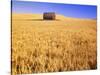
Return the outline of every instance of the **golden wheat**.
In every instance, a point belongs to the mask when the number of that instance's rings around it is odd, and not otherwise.
[[[96,59],[96,21],[94,20],[84,20],[69,18],[65,18],[62,16],[58,15],[59,20],[57,21],[40,21],[37,19],[33,19],[34,17],[37,18],[41,19],[41,15],[32,15],[34,14],[28,15],[18,15],[18,13],[16,17],[16,15],[13,16],[12,25],[12,73],[13,75],[18,74],[34,73],[47,72],[55,72],[68,71],[81,70],[96,69],[96,64],[97,66]],[[22,16],[22,20],[21,18]]]

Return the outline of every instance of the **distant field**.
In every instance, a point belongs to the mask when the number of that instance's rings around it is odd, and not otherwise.
[[[53,72],[72,71],[81,70],[85,70],[96,69],[97,63],[97,54],[96,47],[97,41],[96,37],[97,33],[96,32],[96,20],[92,20],[86,19],[88,20],[82,19],[68,18],[61,15],[57,15],[57,20],[51,21],[42,20],[42,15],[40,14],[13,14],[12,17],[12,73],[13,75],[20,74],[34,73]]]

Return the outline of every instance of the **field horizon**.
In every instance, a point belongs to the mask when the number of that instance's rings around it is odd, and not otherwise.
[[[14,16],[20,16],[20,14],[23,19],[22,15],[26,17],[23,18],[27,17],[28,18],[28,16],[32,16],[30,17],[29,18],[36,19],[36,17],[33,16],[37,16],[37,18],[41,19],[43,19],[43,13],[39,14],[41,13],[35,14],[37,13],[12,13],[12,17],[13,15],[12,19]],[[98,19],[94,18],[80,18],[74,17],[64,16],[63,14],[59,14],[55,13],[56,15],[56,19],[60,19],[60,21],[62,16],[62,18],[66,18],[69,19],[67,18],[71,19],[84,20],[95,20],[96,21]],[[18,17],[18,19],[19,19],[19,18]]]

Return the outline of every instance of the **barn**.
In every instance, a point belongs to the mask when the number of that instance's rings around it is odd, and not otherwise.
[[[53,12],[46,12],[44,13],[43,14],[43,20],[55,20],[56,18],[56,14]]]

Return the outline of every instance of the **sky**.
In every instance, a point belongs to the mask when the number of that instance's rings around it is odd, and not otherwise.
[[[35,2],[31,1],[33,2],[28,1],[30,2],[26,1],[22,1],[12,0],[12,12],[15,13],[25,13],[29,14],[27,13],[39,14],[43,14],[45,12],[55,12],[55,13],[63,15],[67,17],[81,18],[92,19],[96,19],[97,17],[97,6],[85,5],[67,4],[55,3],[41,2]]]

